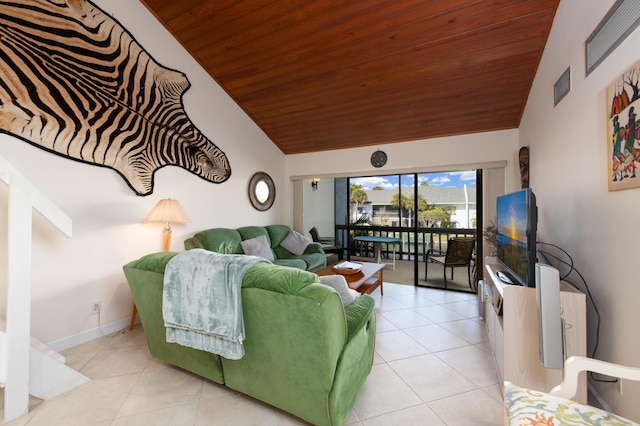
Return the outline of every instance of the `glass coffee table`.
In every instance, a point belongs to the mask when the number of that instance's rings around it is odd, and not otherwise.
[[[343,275],[345,278],[349,287],[363,294],[370,294],[379,287],[381,296],[383,295],[383,272],[385,265],[380,263],[360,262],[348,262],[363,265],[358,271],[353,271],[336,269],[335,266],[344,262],[337,262],[336,264],[328,266],[315,272],[318,276],[335,275]]]

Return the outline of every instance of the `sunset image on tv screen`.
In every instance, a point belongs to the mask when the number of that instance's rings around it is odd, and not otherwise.
[[[523,192],[518,192],[504,197],[502,202],[498,205],[497,217],[500,219],[497,225],[498,233],[512,240],[516,240],[522,242],[526,242],[527,234],[527,213],[526,194]]]
[[[526,280],[528,271],[527,226],[528,217],[527,212],[527,194],[523,191],[500,197],[497,207],[498,228],[497,239],[497,255],[499,260],[523,281]]]

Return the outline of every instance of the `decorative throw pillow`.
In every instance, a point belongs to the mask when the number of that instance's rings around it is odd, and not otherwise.
[[[329,286],[335,289],[338,293],[342,299],[343,303],[345,307],[349,305],[355,301],[359,296],[358,292],[348,287],[346,280],[343,275],[329,275],[325,276],[320,276],[319,278],[321,283],[325,285]]]
[[[291,231],[283,241],[281,242],[281,246],[290,252],[296,255],[300,255],[303,254],[307,247],[312,241],[306,237],[295,230],[291,230]]]
[[[260,236],[250,239],[242,241],[241,245],[245,254],[250,255],[261,257],[266,259],[270,261],[274,261],[274,256],[267,239],[266,235],[260,235]]]

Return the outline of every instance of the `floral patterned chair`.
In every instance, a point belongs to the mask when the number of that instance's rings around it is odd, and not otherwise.
[[[640,368],[632,368],[583,357],[573,356],[565,361],[564,379],[561,384],[552,389],[550,393],[545,393],[519,387],[505,381],[505,394],[506,412],[505,423],[509,426],[544,426],[567,425],[591,425],[614,426],[640,425],[632,421],[595,407],[575,402],[569,399],[575,395],[577,390],[579,373],[583,371],[591,371],[614,377],[640,381]]]

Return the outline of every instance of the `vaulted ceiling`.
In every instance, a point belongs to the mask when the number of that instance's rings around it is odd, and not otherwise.
[[[291,154],[365,146],[495,130],[517,128],[543,51],[559,0],[260,0],[141,0],[150,10],[285,154]]]

